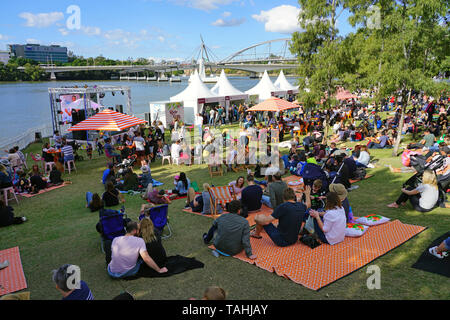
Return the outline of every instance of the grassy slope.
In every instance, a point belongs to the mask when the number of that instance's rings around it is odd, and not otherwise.
[[[374,150],[370,153],[380,160],[377,168],[370,170],[377,174],[371,179],[358,183],[359,188],[349,194],[349,199],[355,213],[360,215],[375,212],[406,223],[429,227],[426,231],[372,263],[381,267],[381,290],[367,290],[367,266],[317,292],[251,265],[232,258],[215,258],[201,240],[202,233],[207,231],[211,223],[211,219],[182,212],[184,200],[175,201],[169,208],[170,222],[174,232],[173,237],[163,242],[169,255],[179,254],[196,258],[205,263],[205,268],[191,271],[165,279],[142,279],[131,281],[111,280],[105,270],[104,256],[101,252],[99,236],[95,229],[99,213],[91,213],[85,207],[85,191],[102,192],[101,175],[107,160],[103,157],[77,163],[78,173],[71,175],[72,185],[29,199],[20,199],[20,205],[14,204],[16,214],[28,216],[29,223],[0,229],[0,250],[19,245],[25,274],[32,299],[59,299],[61,295],[55,290],[50,271],[67,262],[81,267],[82,277],[89,285],[96,299],[110,299],[125,289],[134,294],[139,299],[186,299],[190,297],[200,297],[206,287],[213,285],[221,286],[227,290],[230,299],[450,299],[450,282],[444,277],[410,268],[431,241],[450,229],[450,213],[448,209],[437,209],[427,214],[415,212],[410,205],[401,209],[389,209],[385,205],[394,201],[399,194],[402,183],[408,178],[410,174],[392,174],[384,164],[401,167],[400,159],[391,157],[391,150]],[[154,178],[165,183],[164,188],[171,188],[174,175],[184,170],[191,180],[200,184],[206,181],[215,185],[223,185],[235,179],[239,174],[229,173],[222,177],[215,177],[212,182],[206,166],[179,167],[166,165],[162,167],[159,162],[151,167]],[[136,219],[142,202],[139,197],[126,195],[126,211],[132,219]],[[26,151],[39,152],[41,145],[33,144]]]

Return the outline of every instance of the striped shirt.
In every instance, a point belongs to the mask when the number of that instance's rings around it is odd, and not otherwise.
[[[64,155],[65,158],[73,157],[73,150],[72,146],[68,145],[64,145],[66,146],[62,147],[61,151]]]

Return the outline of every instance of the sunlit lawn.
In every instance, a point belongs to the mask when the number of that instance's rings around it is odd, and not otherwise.
[[[91,213],[85,206],[85,191],[102,192],[101,176],[107,161],[104,156],[100,157],[94,153],[96,159],[76,163],[79,172],[64,176],[74,184],[29,199],[21,198],[19,205],[13,204],[17,214],[26,216],[30,220],[25,224],[0,229],[0,250],[19,246],[23,267],[32,299],[61,299],[51,279],[51,271],[65,263],[75,264],[81,267],[82,277],[88,284],[96,299],[111,299],[125,289],[140,299],[187,299],[191,297],[200,297],[207,286],[216,285],[223,287],[227,292],[230,299],[427,299],[450,299],[450,283],[446,277],[410,268],[430,242],[450,229],[450,210],[440,208],[428,213],[416,213],[410,205],[400,209],[390,209],[385,206],[397,198],[402,184],[411,174],[391,174],[385,164],[401,167],[400,158],[393,158],[390,150],[373,150],[370,154],[380,161],[375,169],[368,169],[376,175],[368,180],[358,183],[359,188],[348,195],[355,215],[378,213],[405,223],[424,226],[428,229],[404,244],[370,264],[377,264],[381,269],[381,290],[367,290],[366,282],[369,275],[365,267],[317,292],[313,291],[284,278],[233,258],[215,258],[203,243],[201,235],[210,228],[211,219],[182,212],[185,200],[178,200],[169,206],[170,222],[175,235],[163,243],[169,255],[182,255],[196,258],[204,263],[205,267],[168,278],[154,279],[140,279],[132,281],[112,280],[106,273],[104,256],[100,249],[100,238],[94,227],[98,220],[98,213]],[[200,186],[204,181],[216,185],[224,185],[236,179],[240,174],[228,173],[221,177],[210,178],[206,166],[161,166],[159,161],[152,165],[152,174],[154,178],[164,183],[164,188],[169,189],[173,187],[173,176],[182,171]],[[126,196],[126,212],[133,219],[137,218],[142,201],[139,196]],[[25,151],[40,152],[41,144],[33,144]]]

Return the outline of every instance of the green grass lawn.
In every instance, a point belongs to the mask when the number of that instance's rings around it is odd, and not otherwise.
[[[103,193],[101,177],[107,161],[104,156],[100,157],[94,153],[94,159],[77,163],[78,172],[64,176],[74,184],[29,199],[21,198],[19,205],[13,204],[17,215],[25,215],[30,220],[24,224],[0,229],[0,250],[19,246],[23,267],[32,299],[54,300],[62,298],[52,282],[51,271],[66,263],[80,266],[82,279],[87,282],[96,299],[111,299],[125,289],[139,299],[187,299],[191,297],[200,298],[205,288],[212,285],[222,286],[226,291],[229,299],[386,299],[450,299],[450,281],[445,277],[410,268],[430,242],[450,229],[450,210],[440,208],[428,213],[415,212],[410,205],[400,209],[390,209],[385,206],[397,199],[402,184],[411,174],[392,174],[384,164],[391,164],[396,167],[401,167],[400,158],[391,157],[391,150],[371,150],[371,154],[379,161],[377,167],[368,171],[376,175],[372,178],[358,183],[359,188],[349,193],[349,199],[355,215],[378,213],[405,223],[423,226],[429,228],[389,253],[372,262],[381,268],[381,290],[369,290],[366,285],[367,277],[367,266],[316,292],[267,271],[233,258],[215,258],[203,243],[201,235],[211,226],[212,219],[182,212],[185,200],[177,200],[170,205],[169,214],[174,235],[163,243],[169,255],[182,255],[196,258],[204,263],[206,267],[167,278],[154,279],[148,278],[130,281],[113,280],[107,275],[104,256],[101,251],[99,235],[95,229],[99,213],[91,213],[85,206],[85,191]],[[162,166],[159,161],[151,166],[153,178],[164,183],[164,188],[172,189],[174,176],[183,170],[192,181],[197,181],[200,187],[204,181],[216,185],[224,185],[236,179],[239,173],[228,173],[221,177],[210,178],[206,165],[189,167],[168,165]],[[143,202],[139,196],[126,196],[126,210],[129,217],[136,220]],[[42,144],[33,144],[25,152],[40,152]]]

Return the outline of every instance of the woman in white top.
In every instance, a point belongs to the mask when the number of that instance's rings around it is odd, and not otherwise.
[[[439,194],[436,174],[431,170],[428,169],[424,171],[422,179],[422,183],[418,185],[415,189],[411,187],[407,188],[402,188],[402,193],[396,202],[388,205],[388,207],[393,208],[399,208],[400,205],[404,206],[408,199],[409,199],[415,210],[421,212],[428,212],[432,210],[436,205],[439,199]]]
[[[370,159],[370,154],[366,145],[362,145],[364,146],[361,146],[359,157],[356,159],[355,160],[357,167],[366,167],[369,165]]]
[[[345,211],[341,204],[341,201],[337,193],[331,192],[326,195],[326,201],[325,212],[319,212],[314,210],[310,210],[310,216],[314,218],[314,227],[315,233],[322,243],[333,245],[342,242],[345,238],[345,230],[347,221]]]

